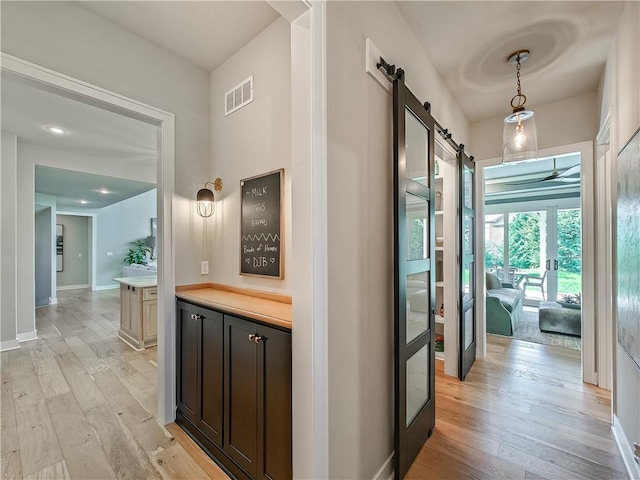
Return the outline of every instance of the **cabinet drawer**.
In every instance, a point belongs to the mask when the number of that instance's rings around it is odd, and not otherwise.
[[[143,301],[149,300],[153,300],[157,299],[157,288],[148,288],[143,290]]]

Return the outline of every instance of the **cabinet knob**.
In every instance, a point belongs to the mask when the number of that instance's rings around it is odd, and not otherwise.
[[[191,314],[190,318],[197,321],[199,320],[203,317],[202,316],[197,314]]]
[[[254,334],[249,334],[248,336],[248,340],[252,342],[255,342],[256,335]]]
[[[256,345],[257,344],[261,343],[264,339],[264,337],[257,335],[256,334],[254,342],[255,341]]]

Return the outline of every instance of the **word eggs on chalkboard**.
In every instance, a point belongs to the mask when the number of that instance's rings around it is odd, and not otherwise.
[[[279,278],[283,278],[283,257],[281,237],[283,216],[282,211],[283,206],[282,197],[284,169],[241,180],[241,231],[240,274],[245,275],[258,275]]]

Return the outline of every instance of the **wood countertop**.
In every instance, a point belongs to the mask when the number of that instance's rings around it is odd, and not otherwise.
[[[177,287],[176,297],[203,306],[229,313],[238,315],[265,323],[291,330],[292,326],[292,307],[290,302],[260,298],[260,291],[252,294],[252,290],[231,289],[223,287],[218,289],[213,283],[211,286],[194,286],[193,290],[188,287]]]
[[[157,287],[157,276],[140,276],[138,277],[125,277],[113,278],[112,280],[120,283],[125,285],[129,285],[138,288]]]

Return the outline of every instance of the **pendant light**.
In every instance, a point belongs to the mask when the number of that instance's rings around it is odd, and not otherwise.
[[[525,108],[527,97],[521,91],[520,72],[522,63],[528,59],[530,54],[529,50],[523,49],[515,52],[508,56],[508,60],[509,64],[516,65],[517,89],[517,93],[511,100],[512,113],[504,119],[503,140],[503,163],[533,159],[538,158],[537,133],[534,116],[534,112]]]

